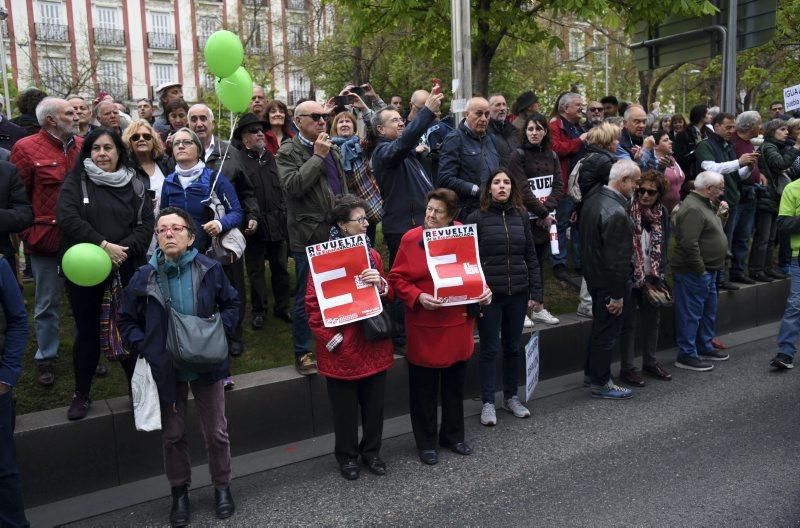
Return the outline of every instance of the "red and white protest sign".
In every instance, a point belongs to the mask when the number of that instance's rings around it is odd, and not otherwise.
[[[480,263],[477,236],[477,228],[474,224],[423,230],[423,238],[427,264],[434,283],[434,297],[442,300],[445,305],[458,305],[476,302],[486,288],[486,282]]]
[[[549,197],[552,191],[553,175],[545,175],[528,178],[528,183],[535,197],[543,204]],[[559,253],[559,243],[555,218],[555,212],[551,212],[550,215],[554,220],[549,229],[549,235],[551,247],[551,254],[556,255]]]
[[[364,270],[370,267],[367,245],[365,235],[358,235],[312,245],[306,247],[310,270],[325,327],[334,327],[379,315],[383,309],[377,288],[362,281],[359,277]]]

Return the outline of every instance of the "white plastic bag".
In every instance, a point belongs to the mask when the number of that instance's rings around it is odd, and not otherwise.
[[[525,347],[526,359],[526,402],[532,399],[534,390],[539,380],[539,332],[536,331],[531,334],[531,337]]]
[[[138,357],[132,379],[132,393],[134,412],[135,426],[138,431],[155,431],[161,429],[161,421],[159,396],[157,386],[153,377],[149,363],[142,357]]]

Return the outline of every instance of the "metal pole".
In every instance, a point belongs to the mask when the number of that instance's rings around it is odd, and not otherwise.
[[[452,71],[453,82],[451,110],[453,114],[456,125],[458,125],[463,117],[466,103],[472,92],[471,53],[471,35],[470,0],[451,0],[451,17]]]
[[[609,50],[608,41],[606,38],[605,46],[604,61],[605,77],[604,81],[605,89],[605,95],[609,95]]]
[[[686,72],[685,70],[682,74],[682,86],[683,88],[682,93],[683,97],[682,102],[682,113],[685,117],[686,111]]]
[[[11,108],[9,96],[8,80],[7,76],[6,59],[4,39],[0,33],[0,70],[2,70],[3,91],[4,89],[3,97],[4,101],[3,102],[6,115],[9,120],[11,119]],[[7,13],[4,7],[0,12],[0,24],[7,25]]]
[[[721,107],[724,112],[735,114],[736,110],[736,67],[737,45],[737,30],[738,4],[737,0],[728,0],[727,40],[725,43],[725,52],[723,58],[724,66]]]

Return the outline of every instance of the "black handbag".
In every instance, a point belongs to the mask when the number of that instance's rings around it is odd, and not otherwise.
[[[172,308],[168,280],[164,271],[159,270],[162,292],[165,298],[165,305],[169,312],[166,349],[171,355],[175,366],[199,373],[214,371],[228,357],[228,346],[223,323],[219,312],[214,313],[209,319],[192,315],[181,314]]]
[[[362,325],[365,339],[369,341],[384,339],[393,337],[397,329],[397,325],[392,313],[392,306],[388,307],[384,304],[382,312],[375,316],[362,320]]]

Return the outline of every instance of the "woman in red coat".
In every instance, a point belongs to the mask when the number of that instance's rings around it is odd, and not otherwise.
[[[313,281],[309,275],[306,297],[306,307],[309,325],[316,339],[318,373],[325,377],[333,411],[335,440],[335,455],[344,478],[355,481],[359,476],[358,456],[371,472],[377,475],[386,475],[386,467],[379,455],[382,433],[386,372],[394,361],[391,338],[366,341],[361,321],[330,328],[324,326]],[[337,197],[330,215],[331,240],[365,234],[369,225],[364,201],[350,194]],[[391,300],[391,293],[387,282],[382,276],[383,264],[379,253],[370,246],[369,251],[370,267],[361,272],[360,279],[366,283],[376,286],[383,299]],[[359,406],[363,430],[362,441],[358,443]]]
[[[407,337],[407,358],[409,371],[410,412],[413,430],[421,462],[431,465],[437,463],[437,406],[440,383],[441,390],[442,420],[438,435],[438,444],[462,455],[469,455],[473,451],[464,441],[463,401],[466,366],[474,348],[473,331],[475,318],[468,314],[468,305],[442,306],[442,300],[433,297],[434,285],[426,261],[422,238],[423,229],[441,228],[450,225],[458,212],[458,197],[452,190],[439,188],[428,193],[424,224],[409,231],[403,236],[389,279],[391,285],[398,298],[406,305],[405,326]],[[487,288],[480,299],[481,305],[491,302],[491,291]]]

